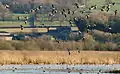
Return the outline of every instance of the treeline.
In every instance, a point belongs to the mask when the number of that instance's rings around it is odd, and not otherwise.
[[[96,40],[95,39],[94,37],[89,34],[85,34],[85,38],[86,37],[83,41],[82,39],[78,41],[69,41],[55,40],[51,41],[49,37],[50,36],[42,36],[41,38],[28,40],[18,41],[0,41],[0,50],[43,50],[54,51],[52,50],[58,51],[56,50],[66,51],[66,48],[69,48],[71,50],[76,50],[80,51],[85,50],[89,50],[104,51],[118,51],[120,49],[120,45],[116,43],[107,41],[105,42],[100,42]]]

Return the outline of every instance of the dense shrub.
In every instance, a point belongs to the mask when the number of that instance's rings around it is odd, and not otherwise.
[[[67,47],[68,48],[71,50],[91,50],[104,51],[108,51],[106,50],[110,51],[119,50],[120,46],[119,41],[118,42],[114,41],[114,37],[116,37],[120,35],[118,34],[119,35],[111,34],[113,36],[111,36],[112,38],[110,43],[109,38],[109,33],[107,33],[96,31],[97,32],[93,32],[92,35],[91,35],[87,33],[85,33],[85,37],[84,41],[83,39],[81,39],[78,41],[70,40],[66,41],[58,40],[50,40],[48,35],[47,37],[47,35],[40,38],[33,39],[21,41],[16,41],[18,40],[12,41],[0,41],[0,50],[43,50],[54,51],[52,50],[58,51],[56,50],[66,51]],[[108,38],[108,42],[107,40],[102,42],[100,42],[99,38],[103,39],[104,40],[106,38]],[[95,33],[96,35],[93,34]],[[100,37],[98,38],[96,37]]]

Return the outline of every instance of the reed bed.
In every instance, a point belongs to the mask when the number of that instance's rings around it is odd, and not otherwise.
[[[79,53],[76,51],[71,51],[71,56],[70,54],[69,56],[67,51],[0,51],[0,64],[4,65],[5,64],[74,64],[72,65],[79,64],[120,64],[120,52],[116,52],[100,51],[82,51]]]

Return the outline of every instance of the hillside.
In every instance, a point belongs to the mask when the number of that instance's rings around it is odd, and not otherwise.
[[[103,5],[106,4],[105,0],[90,0],[88,3],[89,7],[91,5],[97,5],[98,7],[98,8]],[[111,10],[116,10],[120,11],[120,0],[111,0],[111,1],[116,3],[117,4],[113,7],[112,8]],[[110,0],[108,0],[108,1],[109,1]]]

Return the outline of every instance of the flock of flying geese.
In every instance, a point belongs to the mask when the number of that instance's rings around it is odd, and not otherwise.
[[[71,10],[70,8],[63,8],[61,9],[57,8],[53,3],[51,6],[51,11],[47,14],[52,17],[53,17],[57,14],[55,13],[60,13],[58,14],[65,16],[63,17],[67,19],[68,14],[69,15],[72,15],[74,17],[69,19],[70,20],[67,20],[71,26],[72,22],[73,24],[73,20],[77,20],[76,16],[75,18],[74,15],[76,12],[76,10],[78,10],[82,8],[83,7],[84,9],[85,5],[82,5],[82,6],[77,2],[76,2],[73,4],[75,8],[75,10]],[[103,11],[109,12],[111,7],[111,6],[115,6],[115,4],[117,3],[114,2],[104,5],[101,6],[100,10]],[[98,9],[98,6],[97,5],[93,5],[89,7],[88,6],[86,10],[83,10],[79,12],[79,13],[83,14],[87,12],[85,11],[88,10],[90,11],[94,9]],[[42,9],[44,7],[41,5],[37,6],[39,7],[30,10],[29,13],[33,13],[33,11],[36,15],[36,12]],[[26,25],[29,18],[28,17],[24,17],[25,21],[24,19],[24,22]],[[85,14],[87,20],[88,18],[89,20],[90,14],[91,13],[86,13],[88,14]],[[114,13],[115,17],[117,15],[118,11],[119,10],[115,10]],[[21,25],[21,30],[23,30],[23,26],[21,24],[20,27]],[[87,28],[89,28],[93,25],[88,25]],[[8,6],[10,5],[5,5],[6,8],[10,7]],[[109,25],[108,29],[111,30],[111,28]],[[20,18],[18,15],[18,20],[20,20]],[[43,24],[42,24],[43,26],[45,25]],[[95,24],[94,26],[96,26]]]

